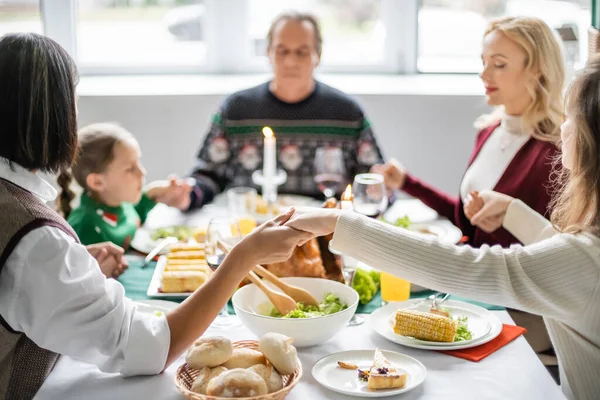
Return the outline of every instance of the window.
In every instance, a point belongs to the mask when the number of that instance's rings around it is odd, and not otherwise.
[[[12,32],[28,32],[43,33],[43,26],[41,18],[40,6],[38,0],[0,0],[0,36]]]
[[[204,20],[206,8],[200,0],[178,1],[138,0],[78,0],[76,33],[77,37],[77,60],[82,67],[120,67],[124,70],[133,68],[162,67],[186,67],[202,65],[206,60],[205,27]]]
[[[45,24],[45,33],[63,45],[77,60],[81,75],[94,74],[200,72],[231,73],[266,72],[269,68],[265,55],[266,42],[265,38],[272,19],[281,12],[292,9],[311,12],[319,17],[323,28],[324,44],[321,70],[330,71],[371,72],[414,72],[416,50],[415,31],[418,0],[146,0],[40,0]]]
[[[0,34],[13,31],[30,31],[43,33],[56,40],[74,56],[82,74],[191,73],[233,73],[266,72],[269,68],[265,55],[267,31],[273,18],[281,12],[289,10],[309,11],[318,17],[322,26],[324,41],[320,72],[353,72],[409,74],[419,72],[446,73],[475,73],[481,70],[480,52],[483,33],[490,18],[508,15],[525,15],[541,17],[564,38],[568,69],[581,65],[587,55],[587,30],[591,22],[590,0],[0,0]]]
[[[325,65],[377,65],[384,62],[386,31],[381,14],[381,0],[249,0],[247,12],[248,23],[247,40],[250,40],[251,57],[264,57],[266,48],[266,36],[272,20],[279,14],[285,11],[292,10],[310,12],[316,15],[320,21],[324,40],[322,62]]]
[[[422,0],[418,20],[418,32],[419,38],[417,67],[420,72],[463,72],[472,73],[481,71],[480,55],[482,38],[489,19],[502,16],[534,16],[542,19],[552,28],[562,31],[563,35],[569,35],[566,31],[575,32],[578,40],[566,43],[568,57],[567,61],[576,64],[582,62],[587,50],[587,30],[590,25],[590,0],[488,0],[484,1],[474,0]],[[575,52],[571,46],[575,42]]]

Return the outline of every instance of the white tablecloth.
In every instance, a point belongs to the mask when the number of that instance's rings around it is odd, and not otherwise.
[[[565,399],[560,390],[522,336],[478,363],[471,362],[436,352],[412,349],[395,344],[381,337],[371,330],[368,320],[369,316],[365,315],[365,323],[355,327],[347,327],[329,342],[317,347],[299,350],[299,356],[302,362],[304,374],[301,380],[288,396],[288,400],[347,399],[352,397],[335,393],[319,385],[312,377],[311,370],[314,363],[322,357],[335,352],[354,349],[373,349],[377,347],[410,355],[421,361],[427,369],[427,377],[421,386],[405,394],[387,398],[404,400],[425,399],[458,399],[462,400],[479,399],[542,399],[546,400]],[[179,393],[173,381],[175,371],[184,361],[182,357],[161,375],[146,377],[122,378],[118,375],[101,373],[95,366],[76,361],[68,357],[62,357],[36,396],[38,400],[53,399],[76,400],[159,399],[183,400],[184,396]],[[246,328],[227,331],[210,330],[206,335],[223,335],[233,340],[256,339]],[[503,323],[513,323],[506,311],[495,311]]]

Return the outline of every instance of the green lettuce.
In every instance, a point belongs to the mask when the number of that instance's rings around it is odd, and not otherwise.
[[[356,291],[359,295],[359,299],[361,304],[367,304],[373,297],[379,289],[380,279],[380,272],[373,270],[368,271],[360,268],[355,271],[352,286]]]

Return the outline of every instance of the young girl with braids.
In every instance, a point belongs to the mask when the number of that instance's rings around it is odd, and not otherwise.
[[[137,141],[129,131],[118,125],[106,123],[99,123],[85,127],[79,131],[78,157],[70,172],[62,171],[57,180],[62,190],[59,201],[62,213],[77,234],[83,245],[109,241],[123,247],[126,251],[138,227],[142,224],[153,207],[164,198],[168,198],[167,205],[173,205],[173,199],[188,197],[191,187],[186,183],[175,178],[168,181],[157,181],[150,184],[144,192],[144,177],[146,172],[140,161],[141,153]],[[80,197],[80,205],[74,209],[70,207],[75,195],[70,188],[72,177],[85,190]]]

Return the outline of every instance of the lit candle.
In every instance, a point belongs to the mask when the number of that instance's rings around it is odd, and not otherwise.
[[[350,184],[349,184],[343,193],[341,197],[341,208],[342,210],[353,211],[353,201],[352,188]]]
[[[269,126],[265,126],[262,131],[264,136],[264,143],[263,166],[263,178],[266,183],[271,184],[273,181],[273,179],[276,175],[276,139],[272,130]]]

